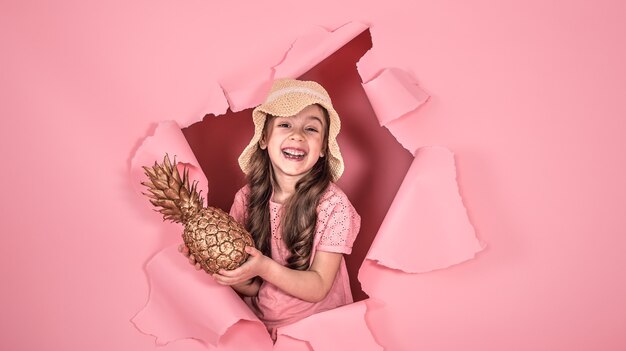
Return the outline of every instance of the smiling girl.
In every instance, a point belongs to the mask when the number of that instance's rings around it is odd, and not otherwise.
[[[230,213],[237,220],[244,224],[255,240],[256,248],[245,247],[250,256],[241,267],[231,271],[222,270],[213,275],[218,283],[228,285],[245,297],[247,302],[266,325],[272,337],[276,339],[276,329],[316,313],[350,303],[352,299],[344,254],[349,254],[360,227],[360,217],[346,196],[334,183],[343,173],[344,165],[336,138],[340,128],[340,120],[325,89],[316,82],[290,79],[275,80],[266,101],[253,110],[255,134],[239,158],[239,164],[247,179],[247,185],[237,192]]]

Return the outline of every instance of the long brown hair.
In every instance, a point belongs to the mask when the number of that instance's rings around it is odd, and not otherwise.
[[[317,206],[321,197],[330,183],[332,178],[327,155],[329,127],[330,120],[327,110],[320,105],[315,104],[321,108],[326,119],[326,125],[322,150],[326,157],[319,157],[317,162],[307,174],[298,181],[295,187],[295,193],[284,203],[281,223],[282,237],[285,244],[290,253],[287,263],[287,267],[299,270],[308,270],[311,256],[317,220]],[[267,150],[257,147],[250,160],[250,170],[247,176],[247,180],[250,190],[247,207],[247,213],[245,225],[247,230],[253,235],[257,249],[267,256],[271,256],[271,228],[269,203],[276,180]],[[275,117],[268,115],[265,122],[264,131],[264,137],[271,122]]]

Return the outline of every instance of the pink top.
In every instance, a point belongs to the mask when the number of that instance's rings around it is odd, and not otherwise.
[[[264,322],[271,334],[275,337],[276,328],[292,323],[315,313],[335,308],[353,302],[348,275],[344,259],[342,258],[341,264],[329,293],[322,301],[315,303],[303,301],[284,292],[268,282],[263,282],[258,293],[258,305],[264,315],[258,317]],[[330,183],[328,188],[320,200],[317,210],[318,215],[311,259],[312,263],[317,251],[322,251],[347,254],[351,253],[352,245],[360,229],[360,217],[344,193],[334,183]],[[281,264],[286,266],[286,260],[289,256],[289,252],[281,238],[281,230],[280,221],[282,213],[282,205],[270,201],[271,231],[272,235],[271,246],[271,258]],[[230,213],[236,220],[244,223],[249,188],[245,186],[237,192]]]

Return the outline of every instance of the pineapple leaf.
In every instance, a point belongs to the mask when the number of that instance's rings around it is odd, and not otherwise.
[[[168,154],[166,152],[165,158],[164,156],[163,166],[166,172],[166,173],[171,174],[172,169],[172,165],[169,158]]]
[[[158,189],[163,190],[168,188],[168,184],[166,181],[159,179],[154,179],[153,182],[154,186]]]
[[[175,177],[170,176],[168,180],[168,184],[170,189],[173,191],[178,192],[179,188],[179,185],[174,178]]]
[[[163,207],[165,209],[172,209],[177,208],[177,207],[176,203],[172,200],[168,199],[159,199],[155,201],[157,202],[159,206]]]
[[[163,191],[158,189],[151,188],[147,189],[157,198],[164,198],[166,197]],[[150,195],[145,194],[148,196]]]
[[[189,183],[188,170],[185,166],[183,173],[183,177],[184,181],[183,182],[183,187],[185,187],[185,189],[189,189]]]
[[[180,197],[178,192],[171,188],[168,188],[163,191],[163,192],[166,198],[171,199],[178,200]]]
[[[173,215],[180,214],[180,211],[176,210],[178,209],[167,208],[163,208],[159,210],[160,213],[168,215]]]
[[[202,191],[201,190],[198,194],[199,199],[198,202],[200,205],[201,208],[204,204],[204,199],[201,195]]]
[[[142,194],[146,196],[151,199],[156,199],[154,200],[158,199],[158,197],[152,194],[150,194],[142,192]]]
[[[177,166],[176,168],[175,166],[170,175],[170,184],[172,188],[174,191],[179,192],[183,184],[182,183],[179,172]]]
[[[156,177],[156,173],[154,172],[153,168],[145,166],[142,166],[145,171],[145,174],[150,178],[154,178]]]
[[[180,174],[177,168],[172,172],[172,176],[179,184],[183,182],[182,181],[180,175]],[[186,167],[185,168],[186,170]]]
[[[190,198],[190,195],[187,189],[184,189],[184,191],[179,192],[180,198],[180,200],[184,203],[189,202]]]
[[[159,165],[160,166],[155,167],[156,178],[163,179],[167,178],[167,174],[163,168]]]

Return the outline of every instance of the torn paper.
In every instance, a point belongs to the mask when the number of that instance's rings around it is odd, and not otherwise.
[[[172,121],[163,121],[158,124],[153,135],[146,137],[136,151],[131,161],[130,175],[132,185],[138,195],[146,191],[146,187],[140,184],[147,180],[142,166],[151,166],[156,162],[162,162],[164,156],[167,152],[172,162],[176,156],[177,167],[182,174],[182,167],[186,166],[188,169],[190,181],[198,181],[197,191],[202,191],[201,195],[208,193],[208,182],[195,156],[177,123]],[[145,201],[146,204],[151,206],[149,202]]]
[[[230,287],[220,285],[203,271],[196,271],[182,254],[178,251],[176,246],[171,246],[157,254],[147,263],[146,270],[150,286],[150,295],[146,305],[131,321],[144,333],[156,336],[158,344],[164,344],[178,339],[191,338],[199,340],[206,344],[217,346],[227,330],[240,321],[250,321],[255,323],[242,324],[241,333],[253,333],[257,335],[265,335],[267,340],[271,341],[264,325]]]
[[[429,96],[425,91],[421,89],[408,73],[396,68],[386,68],[378,76],[367,82],[363,83],[363,87],[374,110],[378,118],[380,125],[383,126],[395,119],[400,117],[411,111],[416,109],[421,105],[426,102]]]
[[[167,248],[156,255],[147,263],[146,270],[150,286],[150,292],[147,303],[132,320],[135,326],[144,333],[156,336],[156,343],[163,344],[177,339],[191,338],[216,346],[229,329],[236,325],[238,329],[244,329],[245,334],[256,335],[264,335],[270,345],[271,341],[265,327],[232,289],[218,284],[203,271],[195,271],[184,256],[174,247]],[[188,170],[190,182],[198,181],[198,190],[208,190],[207,180],[179,126],[175,122],[167,121],[158,124],[152,136],[147,136],[137,150],[131,161],[131,180],[138,193],[147,191],[141,183],[147,180],[142,166],[161,161],[166,152],[172,160],[176,156],[178,170],[181,175],[185,166]],[[243,323],[239,321],[250,321],[255,323]],[[146,205],[151,206],[146,199]]]
[[[427,147],[419,150],[378,232],[359,274],[359,280],[364,283],[369,277],[368,267],[376,266],[383,275],[389,271],[406,276],[445,268],[472,258],[482,247],[477,241],[458,191],[453,154],[443,147]],[[159,342],[163,343],[183,338],[193,338],[223,350],[270,350],[271,339],[258,319],[230,288],[215,285],[210,277],[203,272],[198,272],[173,248],[168,248],[151,259],[147,268],[151,291],[146,305],[133,319],[133,323],[145,333],[157,336]],[[231,110],[238,111],[256,106],[264,99],[274,77],[297,77],[316,65],[368,27],[353,21],[333,31],[319,29],[296,40],[274,67],[243,70],[238,75],[219,80]],[[393,328],[393,323],[382,325],[367,323],[368,304],[366,300],[311,316],[279,329],[275,350],[322,350],[345,349],[380,350],[388,345],[378,345],[375,340],[377,328]],[[428,96],[408,73],[395,68],[381,68],[372,60],[361,60],[359,66],[362,85],[382,127],[427,102]],[[143,174],[141,167],[162,159],[165,152],[178,155],[177,160],[195,168],[189,177],[200,181],[199,189],[208,189],[207,181],[177,124],[163,121],[152,136],[146,139],[132,160],[131,177],[136,187]],[[378,297],[384,303],[388,295],[382,294]]]
[[[330,350],[354,350],[383,351],[382,347],[376,343],[366,323],[365,316],[367,306],[365,300],[339,307],[335,309],[318,313],[296,323],[278,329],[278,337],[275,350],[293,350],[281,344],[288,342],[281,340],[287,337],[310,345],[312,349],[317,351]],[[290,345],[297,344],[291,340]]]
[[[363,32],[369,28],[366,25],[358,22],[350,22],[332,31],[329,31],[321,27],[316,27],[314,31],[298,38],[286,54],[284,60],[274,67],[274,78],[291,78],[300,76],[328,57]]]
[[[388,267],[400,270],[407,273],[420,273],[445,268],[472,258],[484,248],[477,239],[458,190],[456,179],[456,172],[453,153],[444,147],[433,146],[420,148],[391,206],[365,259],[371,260]],[[367,273],[361,271],[359,277],[361,281],[361,275]]]
[[[277,64],[269,69],[246,68],[221,79],[220,83],[232,111],[236,112],[259,105],[266,97],[274,78],[296,78],[310,69],[329,56],[368,28],[365,24],[357,22],[350,22],[330,32],[322,27],[317,27],[312,31],[298,38],[285,53]]]

